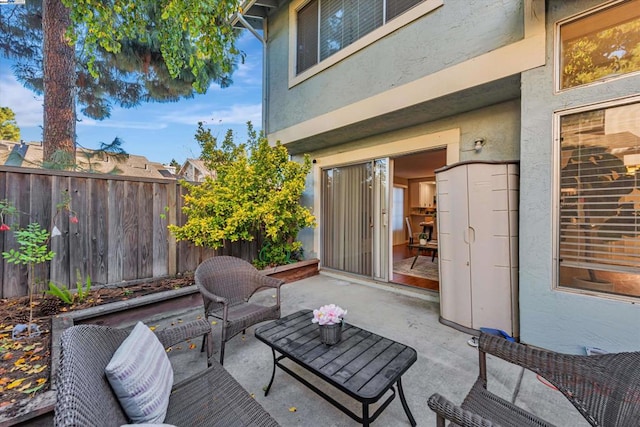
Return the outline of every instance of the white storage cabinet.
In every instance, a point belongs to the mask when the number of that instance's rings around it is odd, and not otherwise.
[[[517,163],[463,162],[436,170],[438,218],[441,322],[467,332],[475,332],[481,327],[500,329],[515,337],[519,337],[518,300],[518,208],[519,176]]]

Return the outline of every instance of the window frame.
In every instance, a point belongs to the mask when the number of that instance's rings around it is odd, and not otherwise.
[[[629,77],[640,75],[640,70],[626,73],[607,76],[590,82],[574,86],[563,88],[561,87],[562,77],[562,51],[561,28],[562,26],[596,14],[617,6],[630,0],[612,0],[568,17],[556,22],[554,26],[554,51],[553,55],[554,61],[554,92],[557,94],[572,90],[601,84]]]
[[[553,189],[552,194],[553,200],[552,225],[553,235],[553,274],[552,289],[556,291],[577,294],[589,295],[616,300],[635,303],[640,302],[640,296],[613,293],[591,289],[567,286],[560,283],[561,263],[560,245],[562,236],[561,231],[561,180],[562,176],[561,167],[562,160],[561,117],[587,112],[610,109],[627,105],[640,104],[640,95],[633,95],[589,104],[562,110],[553,111]]]
[[[297,22],[298,12],[312,0],[297,0],[290,3],[289,12],[289,88],[294,86],[338,63],[380,39],[431,12],[444,4],[444,0],[427,0],[415,6],[379,27],[342,49],[298,74],[296,74],[297,62]]]

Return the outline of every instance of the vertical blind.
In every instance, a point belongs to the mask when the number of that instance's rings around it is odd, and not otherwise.
[[[561,136],[560,156],[561,177],[560,206],[560,265],[586,269],[619,272],[638,273],[640,266],[640,189],[639,185],[640,163],[640,103],[567,115],[560,118]]]
[[[298,13],[297,46],[297,60],[296,69],[298,73],[310,67],[318,62],[318,16],[319,12],[318,1],[312,1],[303,7]]]
[[[321,225],[322,243],[322,258],[323,266],[356,274],[370,276],[372,272],[372,230],[371,226],[372,216],[372,177],[373,173],[371,163],[362,164],[324,170],[322,174],[322,221]]]

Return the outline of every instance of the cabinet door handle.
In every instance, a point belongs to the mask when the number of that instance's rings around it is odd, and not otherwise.
[[[473,227],[469,227],[469,243],[471,243],[475,242],[475,230]]]

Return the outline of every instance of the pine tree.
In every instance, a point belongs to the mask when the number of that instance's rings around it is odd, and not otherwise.
[[[204,92],[213,81],[223,87],[231,85],[231,75],[240,56],[233,43],[238,33],[214,15],[229,16],[237,2],[232,0],[205,0],[195,5],[187,0],[139,0],[134,3],[122,0],[89,0],[81,2],[62,0],[30,1],[21,6],[6,6],[0,9],[0,52],[16,60],[15,75],[26,87],[44,96],[45,105],[43,143],[45,159],[51,160],[60,150],[73,160],[75,149],[76,102],[86,116],[96,119],[108,118],[114,105],[129,108],[144,102],[169,102],[194,96],[195,91]],[[69,37],[75,37],[73,46],[63,43]],[[68,30],[73,22],[75,33]],[[208,28],[214,21],[218,28]],[[202,33],[195,37],[193,31]]]

